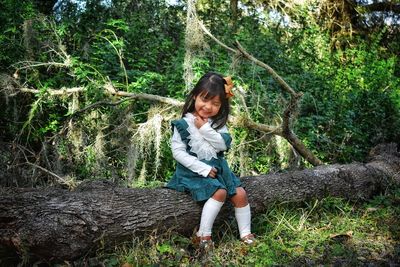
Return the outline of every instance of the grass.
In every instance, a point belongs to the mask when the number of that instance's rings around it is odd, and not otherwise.
[[[289,266],[362,266],[366,265],[381,266],[397,266],[400,262],[400,228],[399,224],[400,212],[400,188],[393,189],[366,202],[354,203],[341,199],[333,197],[301,203],[281,203],[272,205],[265,214],[256,216],[253,220],[253,229],[257,236],[258,241],[256,246],[248,247],[239,242],[237,238],[238,234],[234,222],[216,229],[214,236],[216,247],[211,255],[200,255],[192,245],[190,238],[170,233],[166,233],[161,236],[154,234],[147,237],[133,240],[116,248],[112,253],[100,250],[95,257],[74,262],[73,266],[121,266],[125,267],[136,266]],[[57,266],[72,266],[66,263]]]

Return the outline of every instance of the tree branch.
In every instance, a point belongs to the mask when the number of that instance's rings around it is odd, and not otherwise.
[[[183,106],[183,102],[171,98],[148,94],[142,93],[133,93],[122,91],[113,91],[109,89],[109,85],[104,85],[104,89],[113,95],[123,97],[128,97],[129,99],[122,100],[116,103],[113,103],[102,101],[93,104],[83,109],[91,108],[91,106],[108,105],[117,105],[127,100],[139,99],[159,102],[172,105],[178,107]],[[46,93],[53,95],[67,95],[72,94],[78,92],[83,92],[87,89],[83,87],[79,87],[67,88],[64,87],[60,89],[46,89]],[[24,88],[19,88],[19,90],[23,92],[32,93],[37,94],[42,92],[38,89]]]
[[[233,53],[237,53],[237,50],[226,45],[218,39],[213,35],[210,32],[198,18],[197,19],[197,20],[202,30],[212,39],[218,44],[224,48],[225,49]]]
[[[63,87],[59,89],[47,89],[46,92],[51,95],[67,95],[72,94],[78,92],[82,92],[86,89],[83,87],[77,87],[67,88]],[[23,92],[36,94],[38,94],[42,92],[41,90],[24,87],[20,88],[17,89]]]
[[[236,41],[236,45],[238,50],[245,58],[259,66],[267,70],[268,73],[272,76],[274,80],[276,80],[281,87],[292,96],[298,97],[298,94],[282,79],[280,75],[279,75],[268,65],[251,55],[246,51],[243,48],[238,41]]]
[[[119,101],[115,102],[100,101],[87,106],[69,115],[72,117],[76,116],[91,109],[95,108],[99,106],[106,105],[113,106],[118,105],[126,101],[137,99],[143,100],[147,100],[164,103],[173,106],[178,107],[182,107],[184,103],[181,101],[171,98],[148,94],[142,94],[133,93],[122,91],[116,91],[110,84],[106,84],[103,88],[107,91],[112,95],[123,97],[127,97]],[[260,123],[256,123],[249,118],[239,118],[231,115],[230,120],[238,124],[248,128],[269,134],[276,134],[281,135],[281,131],[280,127],[276,126],[272,126]],[[74,88],[48,89],[47,88],[46,92],[51,95],[61,96],[62,95],[67,95],[79,92],[84,92],[86,88],[82,87],[72,87]],[[25,88],[19,88],[21,92],[37,94],[41,93],[41,91],[37,89]]]
[[[252,121],[249,117],[242,121],[244,125],[263,132],[272,133],[282,136],[296,149],[299,154],[314,166],[321,165],[322,163],[301,141],[291,129],[292,120],[298,106],[298,100],[302,97],[303,93],[298,93],[287,84],[280,75],[276,73],[274,69],[245,51],[238,41],[236,41],[236,50],[226,45],[215,37],[210,32],[198,18],[197,19],[198,23],[205,33],[218,44],[230,52],[236,54],[240,54],[246,59],[265,69],[280,86],[285,92],[289,93],[291,98],[287,108],[284,111],[282,124],[280,128],[266,125],[261,125]]]

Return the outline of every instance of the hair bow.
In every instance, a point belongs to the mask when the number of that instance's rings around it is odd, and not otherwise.
[[[226,98],[230,98],[230,97],[234,96],[233,91],[232,93],[232,89],[234,85],[232,81],[232,78],[229,76],[223,78],[226,82],[226,84],[224,84],[226,96]]]

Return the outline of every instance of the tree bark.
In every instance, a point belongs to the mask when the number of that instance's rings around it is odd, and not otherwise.
[[[0,188],[0,245],[10,247],[23,255],[49,260],[73,260],[88,254],[103,244],[110,247],[138,236],[149,234],[155,231],[160,233],[171,230],[189,236],[199,221],[202,205],[195,202],[186,194],[164,188],[150,189],[132,189],[122,188],[106,181],[97,181],[83,184],[73,191],[59,188],[24,189],[18,188]],[[380,145],[373,149],[368,163],[356,163],[344,165],[327,165],[305,170],[241,178],[248,193],[253,215],[264,212],[272,203],[284,201],[296,202],[329,196],[341,197],[352,200],[367,199],[380,192],[393,182],[400,185],[400,155],[395,144]],[[232,211],[230,205],[225,205],[220,214],[218,224],[228,218]]]
[[[235,34],[237,34],[238,24],[238,0],[230,0],[231,19],[232,28],[232,32]]]

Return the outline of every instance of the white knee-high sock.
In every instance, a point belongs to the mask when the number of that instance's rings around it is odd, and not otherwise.
[[[209,198],[204,204],[201,216],[199,231],[197,232],[197,236],[211,236],[213,224],[214,224],[215,219],[224,203],[216,200],[212,198]]]
[[[240,238],[242,238],[246,236],[247,235],[251,234],[251,213],[250,206],[249,204],[244,207],[239,208],[235,208],[235,216],[237,221],[238,227],[240,234]]]

